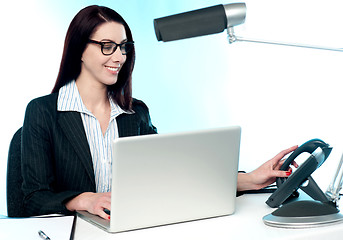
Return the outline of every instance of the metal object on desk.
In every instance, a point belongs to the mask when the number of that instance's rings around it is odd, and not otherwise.
[[[325,194],[328,198],[338,206],[340,197],[340,190],[342,189],[343,179],[343,167],[342,169],[343,161],[343,153],[340,160],[340,161],[333,179],[328,188]]]
[[[285,228],[306,228],[322,226],[339,223],[343,221],[343,215],[339,212],[338,205],[340,196],[339,192],[342,187],[343,169],[342,171],[343,158],[343,154],[335,175],[325,194],[322,191],[310,175],[326,160],[330,153],[332,148],[324,142],[318,139],[314,139],[305,143],[296,150],[285,162],[285,169],[301,153],[305,151],[312,154],[288,179],[278,185],[279,189],[270,196],[266,203],[272,207],[277,207],[282,204],[284,204],[273,212],[263,217],[264,223],[269,226]],[[287,197],[299,188],[310,196],[313,200],[286,202]]]
[[[274,212],[263,217],[263,220],[266,225],[274,227],[289,228],[307,228],[323,226],[334,224],[343,221],[343,216],[335,206],[327,203],[320,202],[320,201],[307,200],[305,201],[297,201],[284,205],[276,210]]]

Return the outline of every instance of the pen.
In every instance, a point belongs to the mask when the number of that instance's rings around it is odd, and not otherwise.
[[[45,240],[50,240],[50,238],[41,230],[39,230],[38,233],[41,238]]]

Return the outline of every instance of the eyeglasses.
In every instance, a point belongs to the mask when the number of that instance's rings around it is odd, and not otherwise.
[[[134,46],[134,42],[126,42],[119,44],[116,43],[111,41],[105,41],[101,42],[93,40],[89,40],[89,43],[93,43],[96,44],[101,45],[101,50],[103,54],[107,56],[113,54],[116,50],[119,45],[119,49],[120,48],[122,54],[125,55],[126,55],[132,50]]]

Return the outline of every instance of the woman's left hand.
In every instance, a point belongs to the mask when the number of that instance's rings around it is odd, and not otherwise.
[[[283,171],[279,170],[282,165],[284,161],[283,158],[288,154],[296,150],[298,146],[294,146],[289,148],[282,151],[274,157],[260,166],[260,167],[249,173],[239,173],[237,181],[237,190],[239,191],[260,189],[270,185],[275,181],[277,177],[288,177],[291,173],[291,168],[287,171]],[[298,168],[298,165],[294,162],[291,164]]]

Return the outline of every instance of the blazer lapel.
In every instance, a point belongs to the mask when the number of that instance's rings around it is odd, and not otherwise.
[[[59,114],[60,116],[58,121],[65,135],[68,139],[74,148],[79,158],[83,164],[91,180],[95,190],[95,180],[93,167],[91,155],[86,135],[84,130],[81,117],[78,112],[60,112]]]

